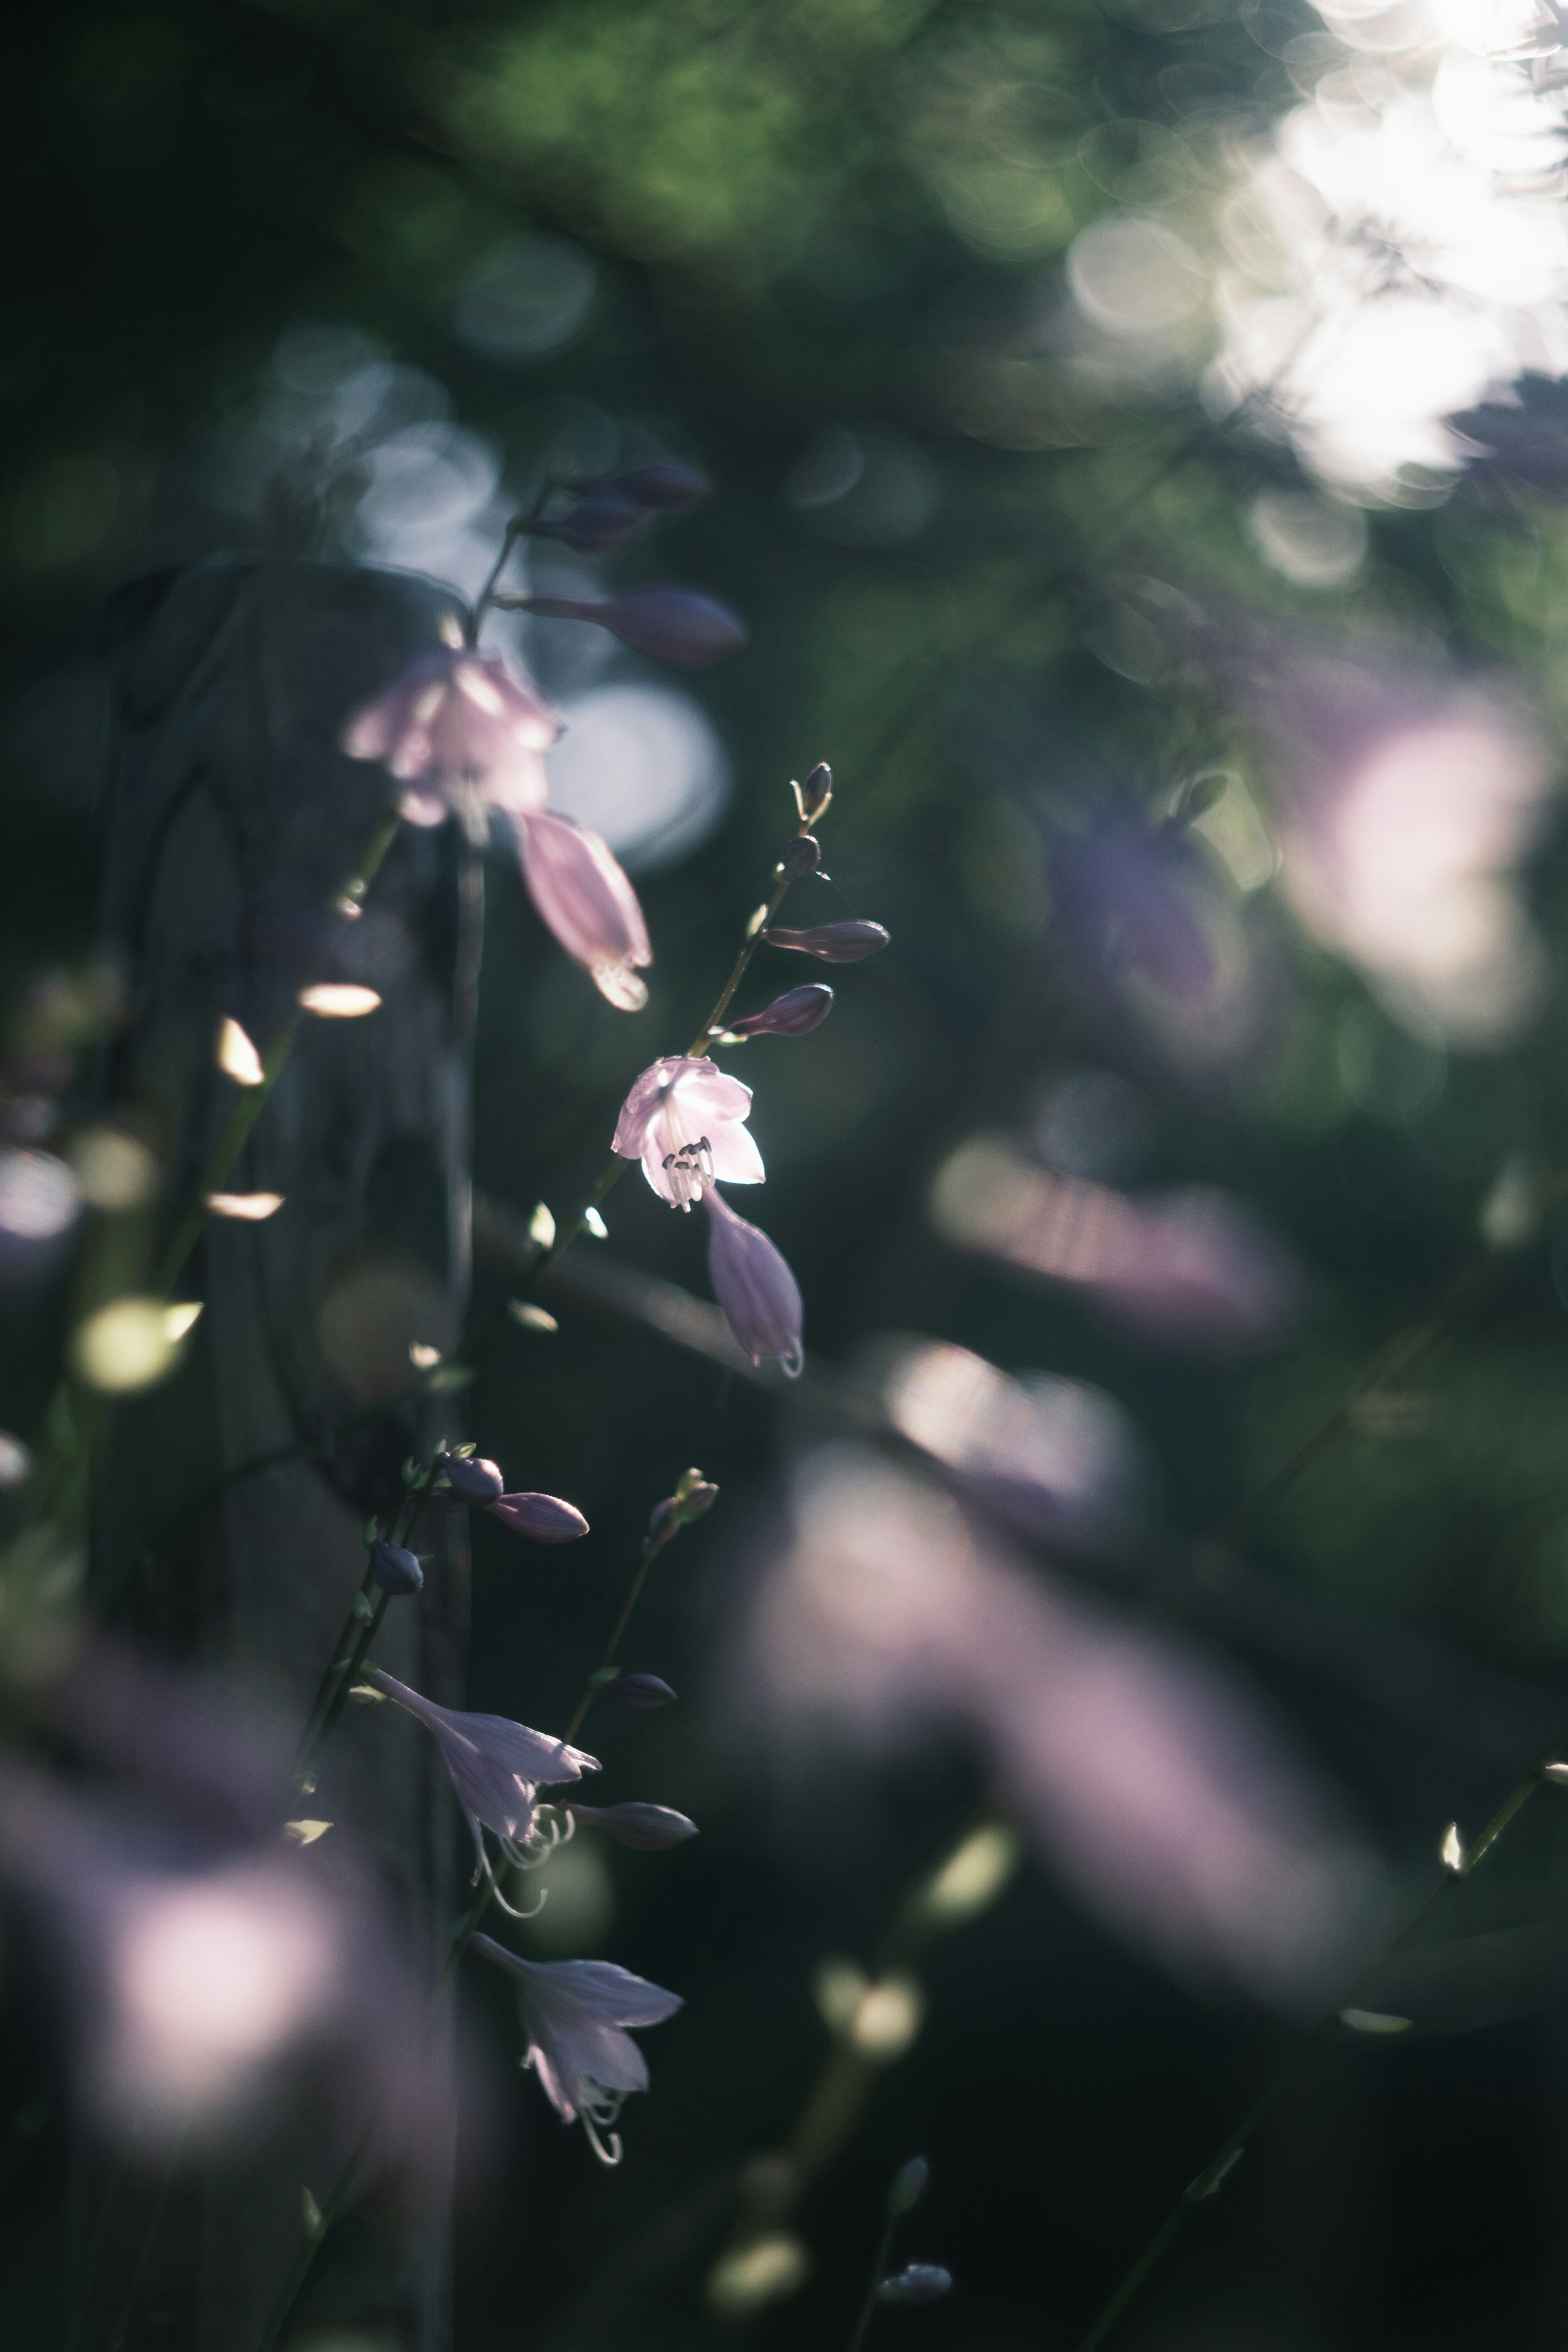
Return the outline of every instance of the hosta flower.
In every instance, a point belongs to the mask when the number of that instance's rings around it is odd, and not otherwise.
[[[708,666],[747,643],[747,632],[736,615],[716,599],[667,583],[651,583],[601,601],[541,595],[498,599],[510,608],[529,610],[542,616],[582,620],[601,625],[634,650],[679,667],[694,668]]]
[[[539,1842],[536,1825],[538,1787],[576,1781],[584,1772],[599,1769],[596,1759],[509,1718],[443,1708],[378,1669],[367,1677],[375,1688],[420,1721],[433,1736],[474,1836],[478,1855],[476,1880],[488,1869],[482,1833],[487,1827],[494,1833],[508,1861],[525,1865]]]
[[[836,963],[862,961],[890,944],[889,936],[884,926],[869,920],[849,919],[805,929],[769,926],[761,936],[773,946]]]
[[[351,758],[381,760],[394,777],[411,788],[406,812],[417,822],[437,823],[464,784],[476,785],[489,803],[518,815],[542,809],[548,791],[542,755],[560,734],[560,721],[530,687],[514,677],[500,660],[465,647],[441,650],[418,661],[353,717],[342,737],[342,747]]]
[[[647,1003],[647,988],[637,973],[654,961],[645,919],[631,884],[600,835],[563,815],[535,813],[516,821],[523,879],[539,915],[569,955],[586,970],[602,994],[620,1010],[637,1011]]]
[[[717,1298],[735,1341],[756,1362],[776,1358],[788,1376],[796,1377],[803,1367],[803,1305],[798,1285],[784,1258],[765,1234],[731,1210],[717,1191],[710,1188],[704,1197],[710,1213],[709,1269]]]
[[[547,810],[548,782],[542,755],[560,733],[560,722],[527,684],[515,677],[499,659],[463,648],[443,650],[420,660],[350,720],[342,746],[351,757],[383,761],[393,776],[411,787],[401,803],[403,815],[417,824],[437,824],[468,791],[510,817],[515,830],[524,880],[538,913],[557,940],[617,1009],[640,1010],[647,992],[637,971],[653,961],[646,924],[633,887],[600,835]]]
[[[805,1034],[821,1024],[833,1010],[834,990],[822,983],[807,983],[782,993],[762,1011],[729,1024],[729,1033],[733,1037],[747,1038],[768,1034],[793,1036]]]
[[[761,1182],[765,1175],[761,1157],[744,1125],[752,1100],[751,1090],[702,1057],[668,1056],[645,1070],[635,1082],[623,1107],[611,1148],[620,1158],[641,1160],[648,1182],[670,1205],[685,1210],[711,1192],[714,1181]]]
[[[548,2098],[566,2123],[580,2117],[596,2154],[607,2165],[619,2162],[622,2147],[613,2128],[626,2095],[648,2088],[647,2063],[626,2029],[661,2023],[684,2004],[678,1996],[612,1963],[592,1960],[531,1964],[479,1933],[473,1939],[474,1948],[511,1976],[520,1988],[522,2025],[529,2043],[523,2063],[534,2070]]]

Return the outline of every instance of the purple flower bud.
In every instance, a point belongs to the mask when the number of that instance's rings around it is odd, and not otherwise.
[[[656,583],[631,590],[604,602],[545,596],[501,597],[496,601],[511,609],[524,609],[543,616],[584,620],[605,628],[633,649],[680,667],[701,667],[734,651],[747,642],[747,631],[735,614],[715,599],[671,584]]]
[[[730,1034],[742,1038],[769,1034],[794,1036],[808,1033],[821,1024],[833,1009],[834,991],[826,984],[807,983],[781,994],[761,1012],[730,1024]]]
[[[942,2266],[913,2263],[900,2272],[881,2281],[877,2290],[879,2302],[891,2305],[918,2305],[937,2300],[950,2292],[952,2285],[952,2274]]]
[[[373,1547],[371,1554],[371,1571],[374,1581],[384,1592],[393,1596],[407,1596],[418,1593],[423,1589],[424,1578],[420,1562],[411,1551],[399,1546],[381,1541]]]
[[[497,1465],[489,1460],[448,1455],[443,1455],[440,1466],[447,1479],[451,1499],[458,1505],[487,1505],[500,1498],[504,1491],[504,1478]]]
[[[787,845],[778,862],[778,871],[784,878],[793,882],[816,870],[820,861],[820,845],[811,834],[796,835]]]
[[[629,1802],[605,1809],[573,1802],[567,1809],[578,1822],[595,1828],[631,1848],[645,1851],[664,1851],[700,1833],[695,1823],[676,1810],[652,1804]]]
[[[645,527],[645,508],[627,498],[607,493],[584,499],[563,515],[534,520],[529,527],[531,535],[553,539],[582,551],[599,551],[624,545]]]
[[[803,1304],[798,1286],[785,1260],[766,1235],[731,1210],[715,1187],[709,1186],[702,1196],[710,1215],[709,1270],[718,1300],[736,1343],[756,1362],[776,1358],[790,1377],[797,1377],[803,1366]]]
[[[930,2167],[925,2158],[917,2156],[908,2160],[894,2176],[888,2194],[888,2210],[890,2214],[902,2215],[913,2209],[924,2193],[930,2180]]]
[[[678,1694],[658,1676],[640,1673],[620,1674],[605,1686],[609,1694],[635,1711],[653,1711],[677,1702]]]
[[[513,1532],[541,1543],[554,1544],[574,1540],[588,1533],[588,1523],[581,1512],[563,1499],[533,1491],[502,1495],[485,1507]]]
[[[582,479],[574,487],[581,495],[593,496],[606,493],[633,501],[645,509],[673,513],[691,508],[710,495],[710,486],[707,478],[695,468],[674,463],[655,463],[612,476]]]
[[[804,786],[795,786],[797,800],[803,819],[808,824],[816,822],[826,812],[831,801],[833,790],[832,771],[826,762],[820,762],[810,772]]]
[[[852,962],[866,959],[889,944],[889,935],[883,926],[868,920],[847,920],[805,929],[768,927],[762,935],[772,945],[836,962]]]

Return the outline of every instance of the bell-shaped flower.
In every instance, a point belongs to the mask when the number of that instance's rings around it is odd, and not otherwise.
[[[464,647],[443,649],[418,661],[353,717],[342,737],[342,749],[351,758],[381,760],[395,778],[410,788],[405,812],[416,822],[437,823],[463,785],[476,786],[489,803],[517,816],[543,809],[548,793],[542,755],[561,733],[561,722],[530,687],[513,676],[499,659]]]
[[[752,1090],[703,1058],[673,1055],[655,1063],[637,1078],[623,1106],[611,1148],[620,1158],[641,1160],[648,1183],[672,1206],[685,1210],[711,1192],[714,1181],[761,1182],[765,1176],[761,1156],[744,1124],[752,1102]]]
[[[444,1708],[378,1669],[367,1677],[374,1688],[415,1717],[432,1735],[474,1836],[478,1856],[476,1881],[488,1868],[482,1832],[490,1829],[509,1862],[525,1866],[540,1843],[536,1824],[538,1787],[574,1781],[600,1766],[590,1755],[506,1717]]]
[[[661,2023],[683,2005],[681,1998],[610,1962],[582,1959],[552,1963],[529,1963],[480,1933],[473,1937],[473,1948],[512,1977],[520,1988],[521,2020],[528,2044],[523,2064],[534,2070],[548,2098],[566,2123],[580,2117],[596,2154],[607,2165],[620,2161],[621,2145],[613,2127],[627,2095],[649,2087],[647,2063],[626,2029]]]
[[[626,1802],[605,1809],[573,1802],[564,1808],[577,1823],[595,1829],[629,1847],[640,1851],[665,1851],[700,1833],[692,1820],[671,1808],[642,1802]]]
[[[571,819],[552,814],[523,814],[517,824],[522,876],[538,913],[562,946],[588,973],[602,994],[619,1010],[638,1011],[647,1002],[648,990],[637,972],[654,961],[642,909],[630,882],[600,835]]]
[[[573,1541],[587,1534],[590,1527],[584,1515],[574,1506],[563,1499],[541,1493],[522,1492],[499,1495],[483,1507],[513,1532],[537,1542],[552,1544]]]
[[[736,1343],[757,1363],[775,1358],[791,1378],[803,1369],[803,1303],[798,1285],[784,1258],[764,1234],[732,1212],[711,1186],[703,1196],[710,1213],[709,1269],[718,1301]]]

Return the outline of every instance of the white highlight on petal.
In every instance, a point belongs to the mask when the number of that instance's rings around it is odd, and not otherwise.
[[[156,1383],[173,1367],[176,1343],[168,1329],[165,1307],[149,1297],[132,1297],[118,1300],[90,1315],[75,1335],[71,1351],[79,1372],[89,1384],[108,1393],[131,1393]]]
[[[243,1027],[232,1018],[226,1018],[220,1027],[216,1053],[217,1065],[240,1086],[249,1087],[264,1083],[265,1071],[257,1048]]]
[[[921,1893],[920,1905],[927,1917],[944,1927],[954,1927],[976,1916],[996,1899],[1013,1877],[1022,1860],[1022,1843],[1015,1832],[1002,1823],[989,1823],[973,1832],[942,1864]]]
[[[797,2292],[810,2273],[810,2257],[803,2242],[790,2232],[772,2231],[753,2239],[720,2258],[708,2277],[705,2293],[710,2306],[723,2318],[739,2319]]]
[[[111,1127],[95,1127],[79,1131],[70,1146],[70,1162],[84,1198],[91,1207],[107,1213],[125,1213],[146,1205],[157,1195],[159,1163],[151,1150],[137,1138]]]
[[[163,1326],[164,1334],[171,1342],[178,1342],[194,1328],[204,1311],[204,1302],[190,1301],[173,1304],[163,1309]]]
[[[318,1017],[336,1019],[363,1018],[377,1010],[383,1001],[378,992],[367,987],[341,983],[322,983],[310,986],[300,992],[298,1000],[301,1009]]]

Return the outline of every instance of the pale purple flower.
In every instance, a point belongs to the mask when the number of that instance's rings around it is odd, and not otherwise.
[[[626,1160],[640,1159],[649,1185],[668,1203],[684,1211],[710,1192],[716,1181],[760,1183],[765,1177],[761,1156],[744,1124],[752,1103],[751,1090],[705,1058],[672,1055],[650,1066],[636,1079],[623,1107],[612,1143],[614,1152]]]
[[[870,920],[852,919],[805,929],[772,926],[763,930],[763,938],[773,946],[835,962],[860,961],[890,944],[889,935],[884,927]]]
[[[463,785],[474,784],[490,804],[521,817],[544,807],[548,788],[542,755],[559,736],[562,723],[529,686],[512,676],[500,660],[464,647],[443,649],[418,661],[353,718],[342,737],[342,749],[351,758],[381,760],[394,777],[411,789],[405,812],[416,822],[437,823]]]
[[[453,1504],[486,1506],[500,1498],[504,1491],[504,1478],[497,1465],[484,1458],[447,1454],[443,1456],[440,1466],[447,1481],[447,1492]]]
[[[584,1772],[599,1769],[596,1759],[507,1717],[442,1708],[378,1668],[367,1677],[377,1690],[415,1717],[432,1734],[474,1836],[478,1856],[476,1881],[488,1868],[482,1832],[488,1827],[495,1835],[507,1860],[525,1866],[540,1844],[536,1825],[538,1787],[576,1781]]]
[[[599,834],[559,814],[533,813],[519,818],[517,827],[523,878],[538,913],[562,946],[588,973],[602,994],[619,1010],[637,1011],[647,1003],[647,990],[637,971],[652,963],[652,950],[640,905],[631,884]]]
[[[888,2305],[919,2305],[939,2299],[950,2292],[952,2285],[952,2274],[942,2266],[925,2263],[907,2264],[900,2273],[881,2279],[877,2291],[879,2301]]]
[[[798,1285],[784,1256],[763,1232],[734,1213],[711,1186],[703,1196],[710,1213],[709,1269],[718,1301],[736,1343],[756,1362],[776,1358],[788,1376],[797,1377],[803,1367],[803,1303]]]
[[[639,1851],[664,1851],[699,1834],[697,1825],[686,1816],[669,1807],[640,1802],[626,1802],[605,1809],[573,1802],[564,1808],[578,1823],[595,1828],[629,1847]]]
[[[826,1020],[833,1009],[834,991],[824,983],[807,983],[782,993],[761,1012],[728,1024],[731,1035],[746,1038],[768,1034],[793,1036],[806,1034]]]
[[[626,2029],[663,2022],[683,2005],[681,1998],[614,1964],[595,1959],[531,1964],[480,1933],[473,1938],[474,1948],[513,1977],[520,1989],[521,2019],[528,2043],[524,2065],[534,2070],[548,2098],[566,2123],[580,2117],[595,2151],[605,2164],[618,2163],[622,2148],[613,2127],[626,2095],[648,2088],[647,2063]]]
[[[395,1597],[417,1594],[424,1588],[423,1568],[417,1557],[406,1548],[386,1542],[379,1542],[371,1549],[371,1572],[373,1580],[383,1592]]]
[[[552,596],[525,596],[505,599],[506,604],[544,616],[583,620],[604,627],[633,649],[679,667],[694,668],[707,666],[745,645],[748,634],[737,616],[716,599],[670,584],[656,583],[630,590],[603,602]]]
[[[563,1499],[534,1491],[500,1495],[482,1507],[514,1532],[540,1543],[555,1544],[575,1540],[589,1532],[589,1524],[578,1508]]]

